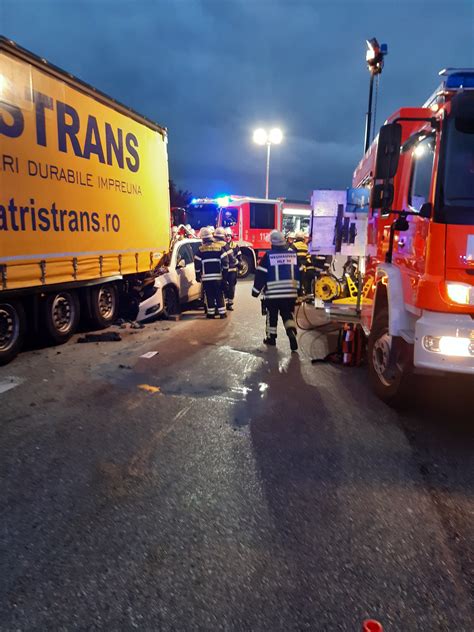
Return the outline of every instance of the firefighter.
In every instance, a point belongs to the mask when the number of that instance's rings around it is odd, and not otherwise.
[[[226,282],[229,266],[228,255],[225,248],[225,244],[219,241],[214,241],[211,231],[206,226],[201,229],[200,235],[203,242],[196,253],[194,259],[196,278],[198,282],[202,282],[207,308],[207,318],[212,319],[218,314],[221,319],[226,318],[226,312],[223,288],[223,281]]]
[[[226,306],[228,311],[233,311],[236,284],[238,279],[238,272],[242,267],[242,254],[239,246],[233,242],[233,235],[231,227],[225,229],[227,248],[229,259],[229,269],[227,287],[227,292],[226,296],[227,302]]]
[[[213,235],[215,242],[219,244],[226,252],[228,257],[229,263],[229,269],[230,271],[230,266],[229,249],[227,245],[226,238],[225,229],[222,227],[217,227],[214,231]],[[229,279],[229,270],[225,277],[222,281],[222,290],[224,297],[225,303],[227,300],[228,293],[229,291],[228,287]]]
[[[287,244],[289,247],[292,246],[295,240],[295,237],[296,235],[294,231],[290,231],[289,233],[288,231],[286,238]]]
[[[307,274],[308,268],[315,268],[312,264],[311,257],[309,253],[308,245],[306,241],[306,237],[304,231],[297,231],[294,242],[290,247],[297,253],[297,259],[300,272],[300,285],[298,293],[301,296],[308,293],[311,293],[311,288],[308,292],[308,284],[311,285],[311,280],[309,274]]]
[[[298,348],[296,324],[294,318],[294,310],[300,279],[300,272],[297,260],[297,256],[294,250],[288,248],[284,235],[280,231],[274,230],[270,233],[271,250],[264,254],[256,269],[254,285],[252,289],[252,296],[257,297],[263,292],[263,306],[266,312],[266,336],[263,342],[270,346],[276,346],[278,315],[280,314],[290,342],[290,349],[295,352]]]

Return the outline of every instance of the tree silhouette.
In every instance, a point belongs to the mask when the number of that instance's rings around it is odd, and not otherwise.
[[[190,202],[193,196],[191,192],[187,190],[178,189],[176,185],[172,179],[169,180],[170,204],[171,207],[186,207]]]

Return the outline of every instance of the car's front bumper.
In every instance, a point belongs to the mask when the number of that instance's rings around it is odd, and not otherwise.
[[[155,293],[151,296],[140,303],[138,317],[135,319],[139,322],[154,318],[158,316],[162,313],[164,308],[162,287],[161,284],[155,282]]]

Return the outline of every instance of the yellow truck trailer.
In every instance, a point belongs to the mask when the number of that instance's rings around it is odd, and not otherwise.
[[[81,318],[86,318],[95,329],[105,327],[115,319],[120,305],[135,310],[141,299],[144,282],[169,244],[170,220],[166,129],[156,124],[67,73],[0,36],[0,365],[8,362],[18,353],[26,334],[40,335],[56,343],[64,342],[74,333]]]

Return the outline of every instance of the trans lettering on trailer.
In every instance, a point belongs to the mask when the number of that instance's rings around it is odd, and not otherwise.
[[[32,98],[35,112],[34,121],[36,141],[38,146],[47,147],[52,140],[47,131],[46,120],[46,110],[56,111],[55,123],[56,131],[55,137],[58,150],[64,153],[72,150],[75,156],[88,160],[94,155],[101,164],[115,165],[122,169],[126,167],[133,173],[138,172],[140,165],[140,160],[138,152],[138,138],[131,132],[126,133],[120,128],[115,128],[108,122],[99,122],[95,116],[88,114],[85,122],[81,118],[79,112],[70,104],[60,101],[33,89]],[[10,138],[20,138],[25,130],[25,118],[22,108],[17,104],[5,101],[0,101],[0,134]],[[86,131],[82,142],[79,136],[80,130],[84,128],[84,122]]]

